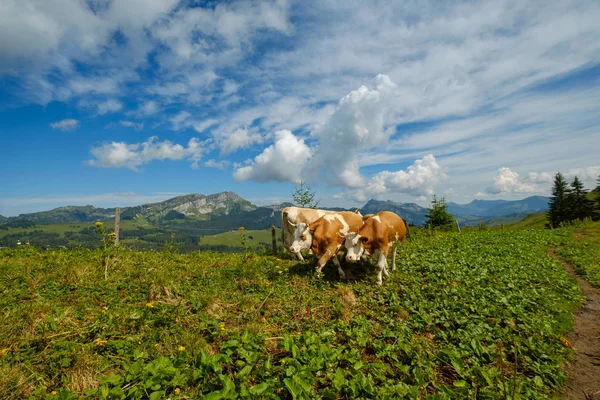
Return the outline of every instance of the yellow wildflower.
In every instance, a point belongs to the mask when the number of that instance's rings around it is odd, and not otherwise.
[[[116,237],[116,232],[112,232],[107,235],[111,237]]]
[[[56,391],[52,391],[51,394],[52,396],[53,394],[53,396],[57,394],[57,392]]]
[[[96,227],[99,228],[103,226],[103,223],[99,221],[98,220],[95,224]]]
[[[175,388],[174,393],[174,394],[178,395],[180,392],[180,388]]]
[[[107,306],[103,306],[102,309],[102,313],[105,313],[108,309],[108,307]]]
[[[278,274],[282,274],[282,271],[277,271]]]
[[[7,347],[0,350],[0,356],[4,356],[10,349],[10,347]]]
[[[185,350],[185,347],[180,345],[178,348],[178,351],[181,352]]]
[[[161,345],[159,343],[155,343],[154,346],[156,348],[157,348]]]
[[[223,322],[221,323],[220,324],[220,330],[225,330],[225,323]]]
[[[154,308],[154,302],[148,302],[146,305],[146,307],[150,308]]]
[[[328,367],[331,368],[332,366],[332,364],[328,364]]]
[[[103,347],[107,342],[108,341],[100,338],[97,338],[95,342],[97,347]]]
[[[282,359],[281,363],[284,364],[286,363],[286,359]]]

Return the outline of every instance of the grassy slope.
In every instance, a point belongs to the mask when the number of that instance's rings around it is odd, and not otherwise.
[[[199,243],[205,245],[223,245],[237,247],[241,246],[241,238],[239,230],[215,235],[201,236]],[[268,230],[246,230],[243,232],[246,237],[247,245],[253,248],[257,246],[260,242],[267,243],[271,243],[271,232],[269,228]],[[276,229],[276,238],[281,238],[281,233],[280,229]]]
[[[544,229],[547,222],[547,218],[546,213],[540,213],[536,214],[531,214],[521,220],[520,221],[505,225],[505,229],[510,230],[533,229]]]
[[[600,222],[590,224],[582,229],[577,229],[571,240],[567,241],[563,247],[559,249],[558,254],[575,267],[576,271],[596,287],[600,287]]]
[[[565,380],[560,367],[570,352],[559,339],[570,328],[571,310],[582,301],[578,287],[558,262],[545,254],[545,249],[563,242],[568,233],[556,230],[519,232],[476,232],[417,240],[399,247],[399,268],[379,287],[375,286],[373,269],[347,268],[358,279],[350,282],[337,282],[334,267],[327,267],[324,280],[311,280],[312,263],[299,263],[249,254],[225,255],[205,252],[181,255],[164,252],[132,252],[120,250],[105,282],[100,251],[74,250],[39,252],[32,248],[0,250],[0,307],[3,319],[0,329],[0,397],[44,396],[53,391],[66,398],[70,392],[93,397],[179,397],[195,398],[212,392],[212,398],[233,398],[233,393],[250,398],[290,398],[291,392],[300,398],[390,398],[428,396],[439,398],[505,398],[516,389],[523,398],[549,398]]]

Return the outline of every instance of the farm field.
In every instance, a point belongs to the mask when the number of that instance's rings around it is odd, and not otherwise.
[[[334,267],[326,267],[323,280],[312,279],[312,262],[301,263],[253,254],[134,252],[119,248],[105,281],[102,251],[74,250],[39,251],[30,247],[0,250],[0,303],[3,319],[0,329],[0,397],[5,398],[168,398],[333,398],[515,398],[546,398],[556,396],[566,378],[560,367],[571,355],[564,336],[572,324],[572,310],[582,304],[581,290],[560,264],[545,252],[570,240],[571,231],[563,229],[550,231],[472,232],[419,239],[398,248],[399,268],[378,288],[373,267],[345,266],[354,279],[339,281]]]

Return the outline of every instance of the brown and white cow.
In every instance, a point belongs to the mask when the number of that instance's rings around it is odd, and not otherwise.
[[[356,234],[351,233],[346,235],[345,244],[347,251],[346,260],[352,262],[356,262],[363,256],[372,256],[377,258],[377,264],[379,268],[377,279],[377,284],[382,284],[382,274],[388,276],[387,267],[387,257],[390,251],[392,252],[392,270],[396,270],[396,248],[406,236],[407,230],[404,221],[395,213],[386,211],[382,211],[366,219],[363,225]]]
[[[311,249],[318,259],[316,270],[317,274],[320,274],[322,269],[331,258],[338,269],[341,278],[345,278],[345,274],[336,255],[341,246],[343,245],[346,235],[358,232],[363,223],[362,216],[355,212],[338,212],[325,215],[307,226],[304,229],[290,247],[291,252],[297,254],[306,249]]]
[[[326,214],[335,213],[332,211],[309,208],[293,207],[287,207],[282,210],[281,218],[282,242],[284,250],[289,249],[293,242],[299,238],[302,231],[310,224]],[[300,260],[304,260],[303,255],[299,253],[292,253],[292,257],[296,257]]]

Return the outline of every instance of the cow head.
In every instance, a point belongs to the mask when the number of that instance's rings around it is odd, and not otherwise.
[[[299,223],[295,225],[294,234],[294,240],[292,244],[289,249],[291,253],[299,253],[303,250],[307,250],[310,249],[312,242],[312,234],[309,229],[308,225],[304,223]]]
[[[346,260],[350,262],[355,262],[361,259],[366,259],[365,257],[372,254],[370,243],[371,245],[371,240],[366,236],[362,236],[357,233],[348,233],[346,236],[344,245],[347,250]]]

